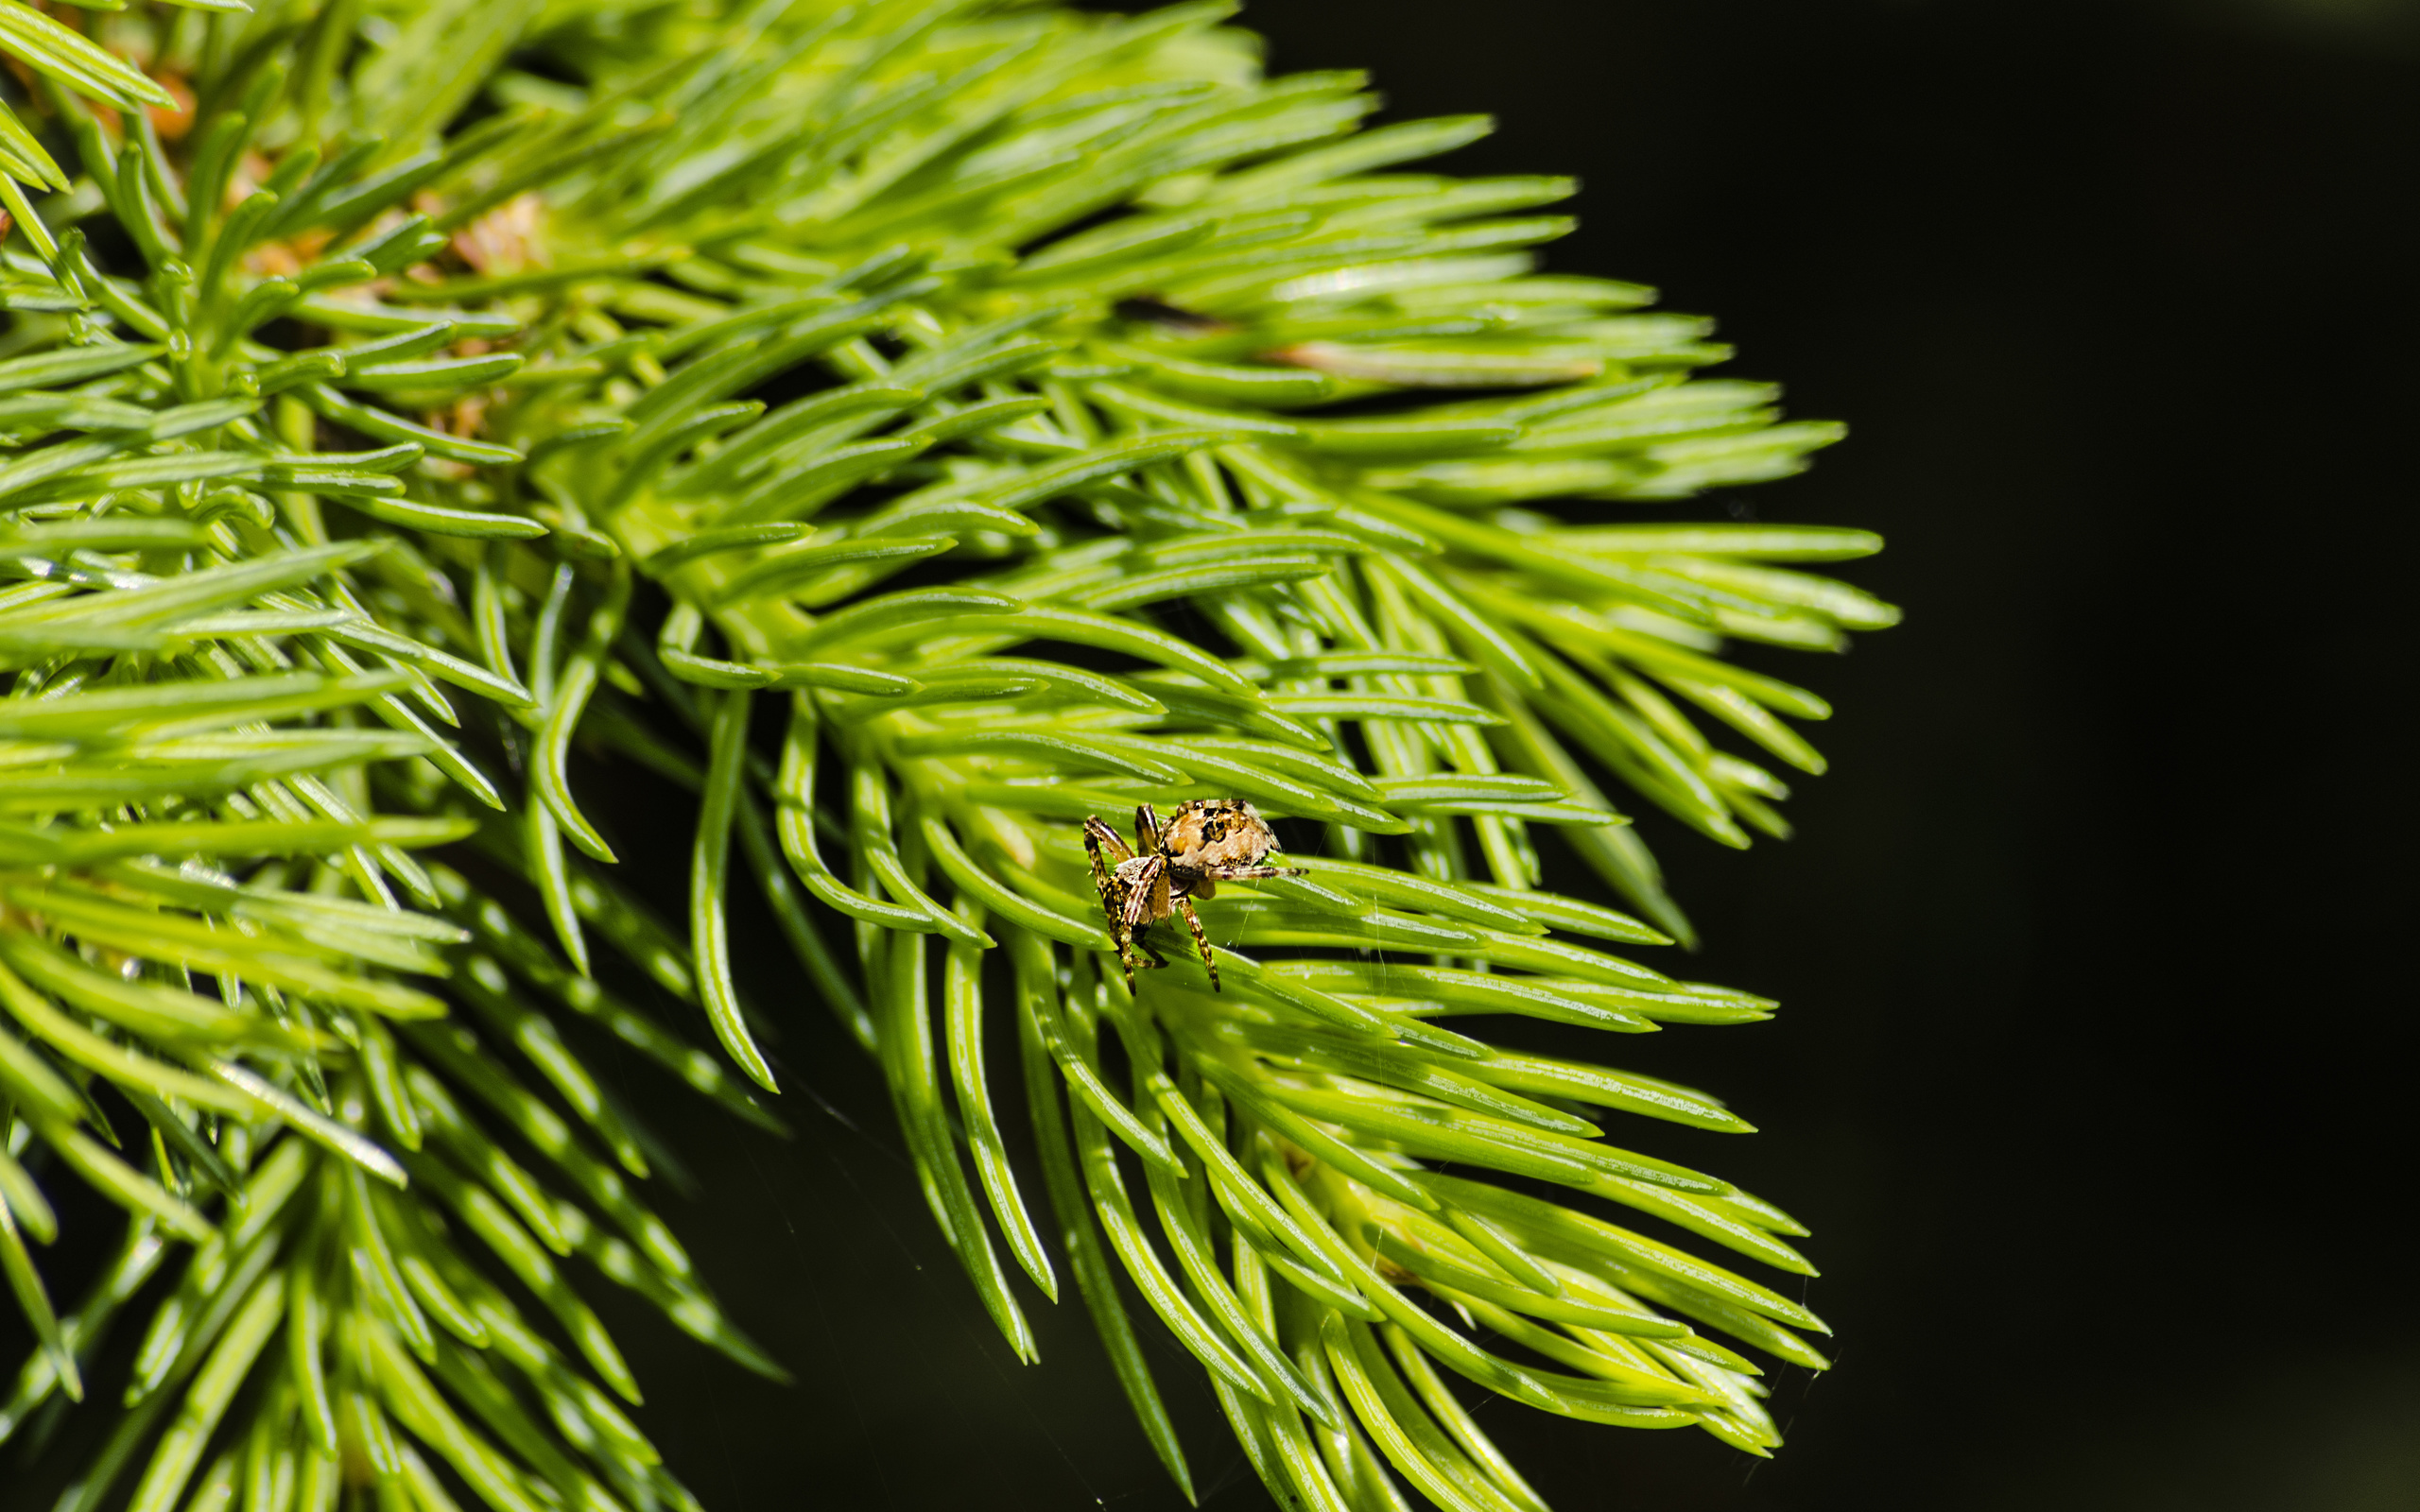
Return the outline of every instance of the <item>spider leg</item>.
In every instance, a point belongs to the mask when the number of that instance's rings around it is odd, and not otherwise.
[[[1221,991],[1219,972],[1211,944],[1189,897],[1180,896],[1175,901],[1176,909],[1181,912],[1191,932],[1215,993]]]
[[[1134,853],[1120,835],[1096,816],[1088,816],[1083,823],[1087,849],[1097,859],[1104,849],[1110,853],[1112,864],[1132,859]]]
[[[1165,917],[1167,907],[1167,864],[1165,857],[1151,855],[1141,858],[1120,881],[1127,890],[1122,919],[1130,932],[1140,930],[1157,918]]]
[[[1234,881],[1300,876],[1307,874],[1305,868],[1275,867],[1262,865],[1247,866],[1224,865],[1205,868],[1205,875],[1212,878]]]
[[[1120,879],[1127,891],[1122,921],[1126,937],[1149,954],[1150,969],[1165,968],[1168,961],[1144,936],[1151,923],[1171,912],[1167,858],[1152,854],[1132,864],[1132,871]]]
[[[1147,802],[1137,806],[1135,816],[1136,853],[1148,854],[1159,850],[1161,843],[1160,825],[1153,806]]]
[[[1096,816],[1087,816],[1084,827],[1084,840],[1105,916],[1131,990],[1133,973],[1132,929],[1126,919],[1127,889],[1103,857],[1106,849],[1119,864],[1133,858],[1123,840]]]

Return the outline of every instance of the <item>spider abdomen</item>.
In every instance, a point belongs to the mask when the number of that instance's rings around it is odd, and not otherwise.
[[[1278,846],[1272,829],[1248,803],[1239,800],[1200,799],[1182,804],[1162,827],[1160,850],[1180,871],[1214,875],[1219,868],[1254,866]]]

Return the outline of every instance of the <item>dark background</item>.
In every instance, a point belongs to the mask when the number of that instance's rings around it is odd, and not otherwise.
[[[1503,129],[1450,167],[1582,175],[1582,231],[1549,249],[1549,266],[1654,282],[1673,307],[1720,316],[1742,374],[1786,381],[1795,414],[1849,420],[1854,435],[1805,477],[1737,495],[1762,518],[1874,526],[1892,548],[1849,574],[1909,608],[1909,622],[1837,662],[1774,657],[1842,711],[1817,737],[1835,764],[1789,805],[1801,837],[1740,856],[1645,821],[1708,940],[1696,973],[1785,999],[1773,1023],[1624,1041],[1624,1063],[1718,1090],[1764,1131],[1750,1140],[1659,1133],[1655,1149],[1714,1167],[1808,1220],[1839,1368],[1783,1374],[1775,1401],[1791,1442],[1764,1466],[1696,1434],[1649,1435],[1561,1422],[1497,1402],[1481,1415],[1560,1510],[1883,1508],[2381,1512],[2420,1506],[2420,1323],[2402,1231],[2414,1193],[2407,1037],[2411,787],[2387,726],[2409,697],[2416,239],[2406,218],[2420,129],[2420,25],[2395,6],[2117,0],[1257,0],[1243,20],[1271,37],[1273,68],[1368,66],[1399,117],[1488,110]],[[809,1018],[789,1065],[851,1122],[808,1112],[786,1148],[697,1125],[708,1193],[686,1225],[739,1314],[811,1379],[773,1392],[672,1343],[646,1350],[651,1428],[713,1506],[1181,1507],[1140,1441],[1076,1305],[1037,1309],[1045,1364],[1013,1364],[928,1225],[872,1077]],[[1189,1363],[1162,1340],[1161,1366],[1207,1506],[1268,1506]]]
[[[1909,622],[1838,661],[1772,658],[1842,711],[1817,737],[1835,765],[1789,805],[1802,836],[1739,856],[1643,819],[1708,944],[1687,973],[1783,998],[1775,1022],[1623,1041],[1621,1063],[1720,1091],[1764,1131],[1747,1140],[1660,1132],[1650,1148],[1718,1170],[1809,1221],[1838,1369],[1777,1378],[1788,1447],[1762,1465],[1694,1433],[1651,1435],[1566,1423],[1494,1402],[1480,1416],[1559,1510],[2008,1509],[2385,1512],[2420,1506],[2420,1319],[2403,1230],[2413,1195],[2406,955],[2412,799],[2389,723],[2407,702],[2419,244],[2406,220],[2420,126],[2420,14],[2390,0],[1258,0],[1243,20],[1272,37],[1274,68],[1368,66],[1399,117],[1493,111],[1502,131],[1447,162],[1457,171],[1579,173],[1582,231],[1549,250],[1550,266],[1654,282],[1675,308],[1720,316],[1741,374],[1787,381],[1795,414],[1849,420],[1855,435],[1806,476],[1737,496],[1758,518],[1876,527],[1892,548],[1847,575],[1908,607]],[[650,1396],[643,1422],[717,1512],[771,1507],[1169,1509],[1183,1505],[1139,1438],[1077,1303],[1032,1308],[1045,1363],[1015,1364],[930,1227],[874,1076],[742,914],[743,976],[785,1031],[777,1051],[797,1138],[782,1143],[630,1083],[698,1175],[694,1196],[665,1201],[734,1314],[802,1377],[787,1390],[758,1383],[614,1298],[599,1298]],[[1156,1357],[1207,1507],[1269,1506],[1183,1351],[1160,1338]],[[613,828],[677,908],[688,800],[631,792]]]

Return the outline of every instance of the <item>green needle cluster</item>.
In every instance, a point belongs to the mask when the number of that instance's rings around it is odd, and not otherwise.
[[[1817,773],[1815,694],[1725,659],[1732,642],[1828,651],[1896,611],[1808,567],[1877,550],[1860,531],[1660,519],[1647,506],[1795,472],[1839,428],[1780,420],[1771,386],[1699,375],[1730,352],[1640,285],[1534,270],[1568,180],[1453,178],[1405,167],[1480,136],[1475,117],[1359,129],[1375,101],[1350,72],[1267,79],[1220,3],[1123,18],[983,0],[229,0],[50,11],[0,0],[0,1265],[38,1346],[0,1400],[0,1437],[47,1435],[70,1400],[112,1418],[60,1506],[629,1510],[695,1505],[626,1412],[641,1389],[586,1297],[618,1285],[751,1369],[782,1373],[728,1318],[638,1184],[669,1157],[582,1060],[605,1035],[757,1125],[780,1083],[729,962],[733,890],[769,904],[803,983],[879,1066],[934,1219],[1011,1347],[1033,1357],[1027,1310],[1072,1279],[1150,1443],[1188,1495],[1193,1481],[1136,1331],[1148,1312],[1198,1361],[1259,1475],[1288,1507],[1531,1512],[1541,1503],[1462,1404],[1473,1386],[1558,1416],[1774,1446],[1757,1359],[1823,1367],[1810,1312],[1662,1232],[1801,1276],[1800,1224],[1727,1181],[1627,1148],[1661,1122],[1745,1132],[1709,1095],[1481,1038],[1508,1015],[1626,1034],[1765,1019],[1774,1005],[1636,960],[1691,933],[1616,801],[1649,803],[1725,846],[1785,833],[1783,770]],[[1304,876],[1226,885],[1203,903],[1221,990],[1184,947],[1129,993],[1088,871],[1080,821],[1198,798],[1246,799],[1277,822]],[[591,762],[632,764],[696,803],[686,920],[661,922],[622,885],[579,790]],[[63,1182],[124,1210],[124,1239],[97,1277],[44,1274]],[[1633,913],[1540,890],[1542,845],[1592,867]],[[113,1329],[140,1333],[125,1383],[90,1374]],[[1023,1088],[987,1082],[985,1044],[1014,1038]],[[1001,1128],[1023,1116],[1040,1158],[1019,1170]]]

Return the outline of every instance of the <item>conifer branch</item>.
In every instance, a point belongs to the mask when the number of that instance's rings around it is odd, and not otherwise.
[[[1821,1368],[1819,1319],[1769,1286],[1628,1225],[1637,1220],[1806,1276],[1794,1219],[1720,1178],[1627,1149],[1637,1118],[1745,1132],[1709,1095],[1468,1033],[1504,1015],[1627,1032],[1759,1021],[1774,1005],[1634,960],[1692,934],[1615,799],[1649,803],[1724,846],[1787,833],[1777,766],[1815,774],[1820,696],[1726,658],[1731,642],[1832,651],[1896,611],[1808,567],[1879,548],[1849,529],[1659,520],[1644,507],[1795,472],[1839,428],[1781,419],[1771,386],[1702,375],[1731,353],[1637,284],[1535,270],[1567,180],[1461,180],[1407,167],[1481,135],[1476,118],[1360,129],[1374,101],[1352,73],[1269,78],[1217,3],[1122,18],[975,3],[601,9],[510,0],[134,9],[58,16],[0,0],[0,169],[9,215],[0,361],[0,1263],[36,1346],[0,1409],[0,1440],[64,1397],[115,1424],[62,1507],[245,1503],[632,1507],[695,1505],[625,1412],[641,1389],[586,1297],[615,1284],[747,1367],[778,1378],[640,1194],[662,1148],[580,1060],[602,1032],[760,1127],[782,1080],[729,962],[728,902],[754,888],[812,987],[884,1075],[932,1214],[1004,1337],[1032,1359],[1028,1308],[1075,1281],[1147,1435],[1180,1486],[1193,1482],[1135,1333],[1132,1296],[1199,1361],[1254,1467],[1284,1505],[1530,1510],[1538,1500],[1458,1402],[1454,1377],[1562,1417],[1778,1445],[1749,1354]],[[1201,904],[1219,975],[1176,947],[1130,991],[1092,888],[1080,821],[1205,798],[1249,800],[1277,821],[1297,876],[1224,884]],[[582,801],[592,761],[633,763],[697,804],[685,930],[664,922],[614,880],[613,833]],[[118,1258],[80,1287],[42,1265],[67,1182],[124,1210]],[[1542,891],[1540,846],[1566,847],[1635,913]],[[142,1340],[124,1385],[88,1374],[120,1321]],[[1023,1095],[986,1082],[985,1036],[1015,1037]],[[1002,1127],[1029,1119],[1040,1169],[1010,1160]],[[119,1316],[161,1271],[176,1282],[147,1320]]]

